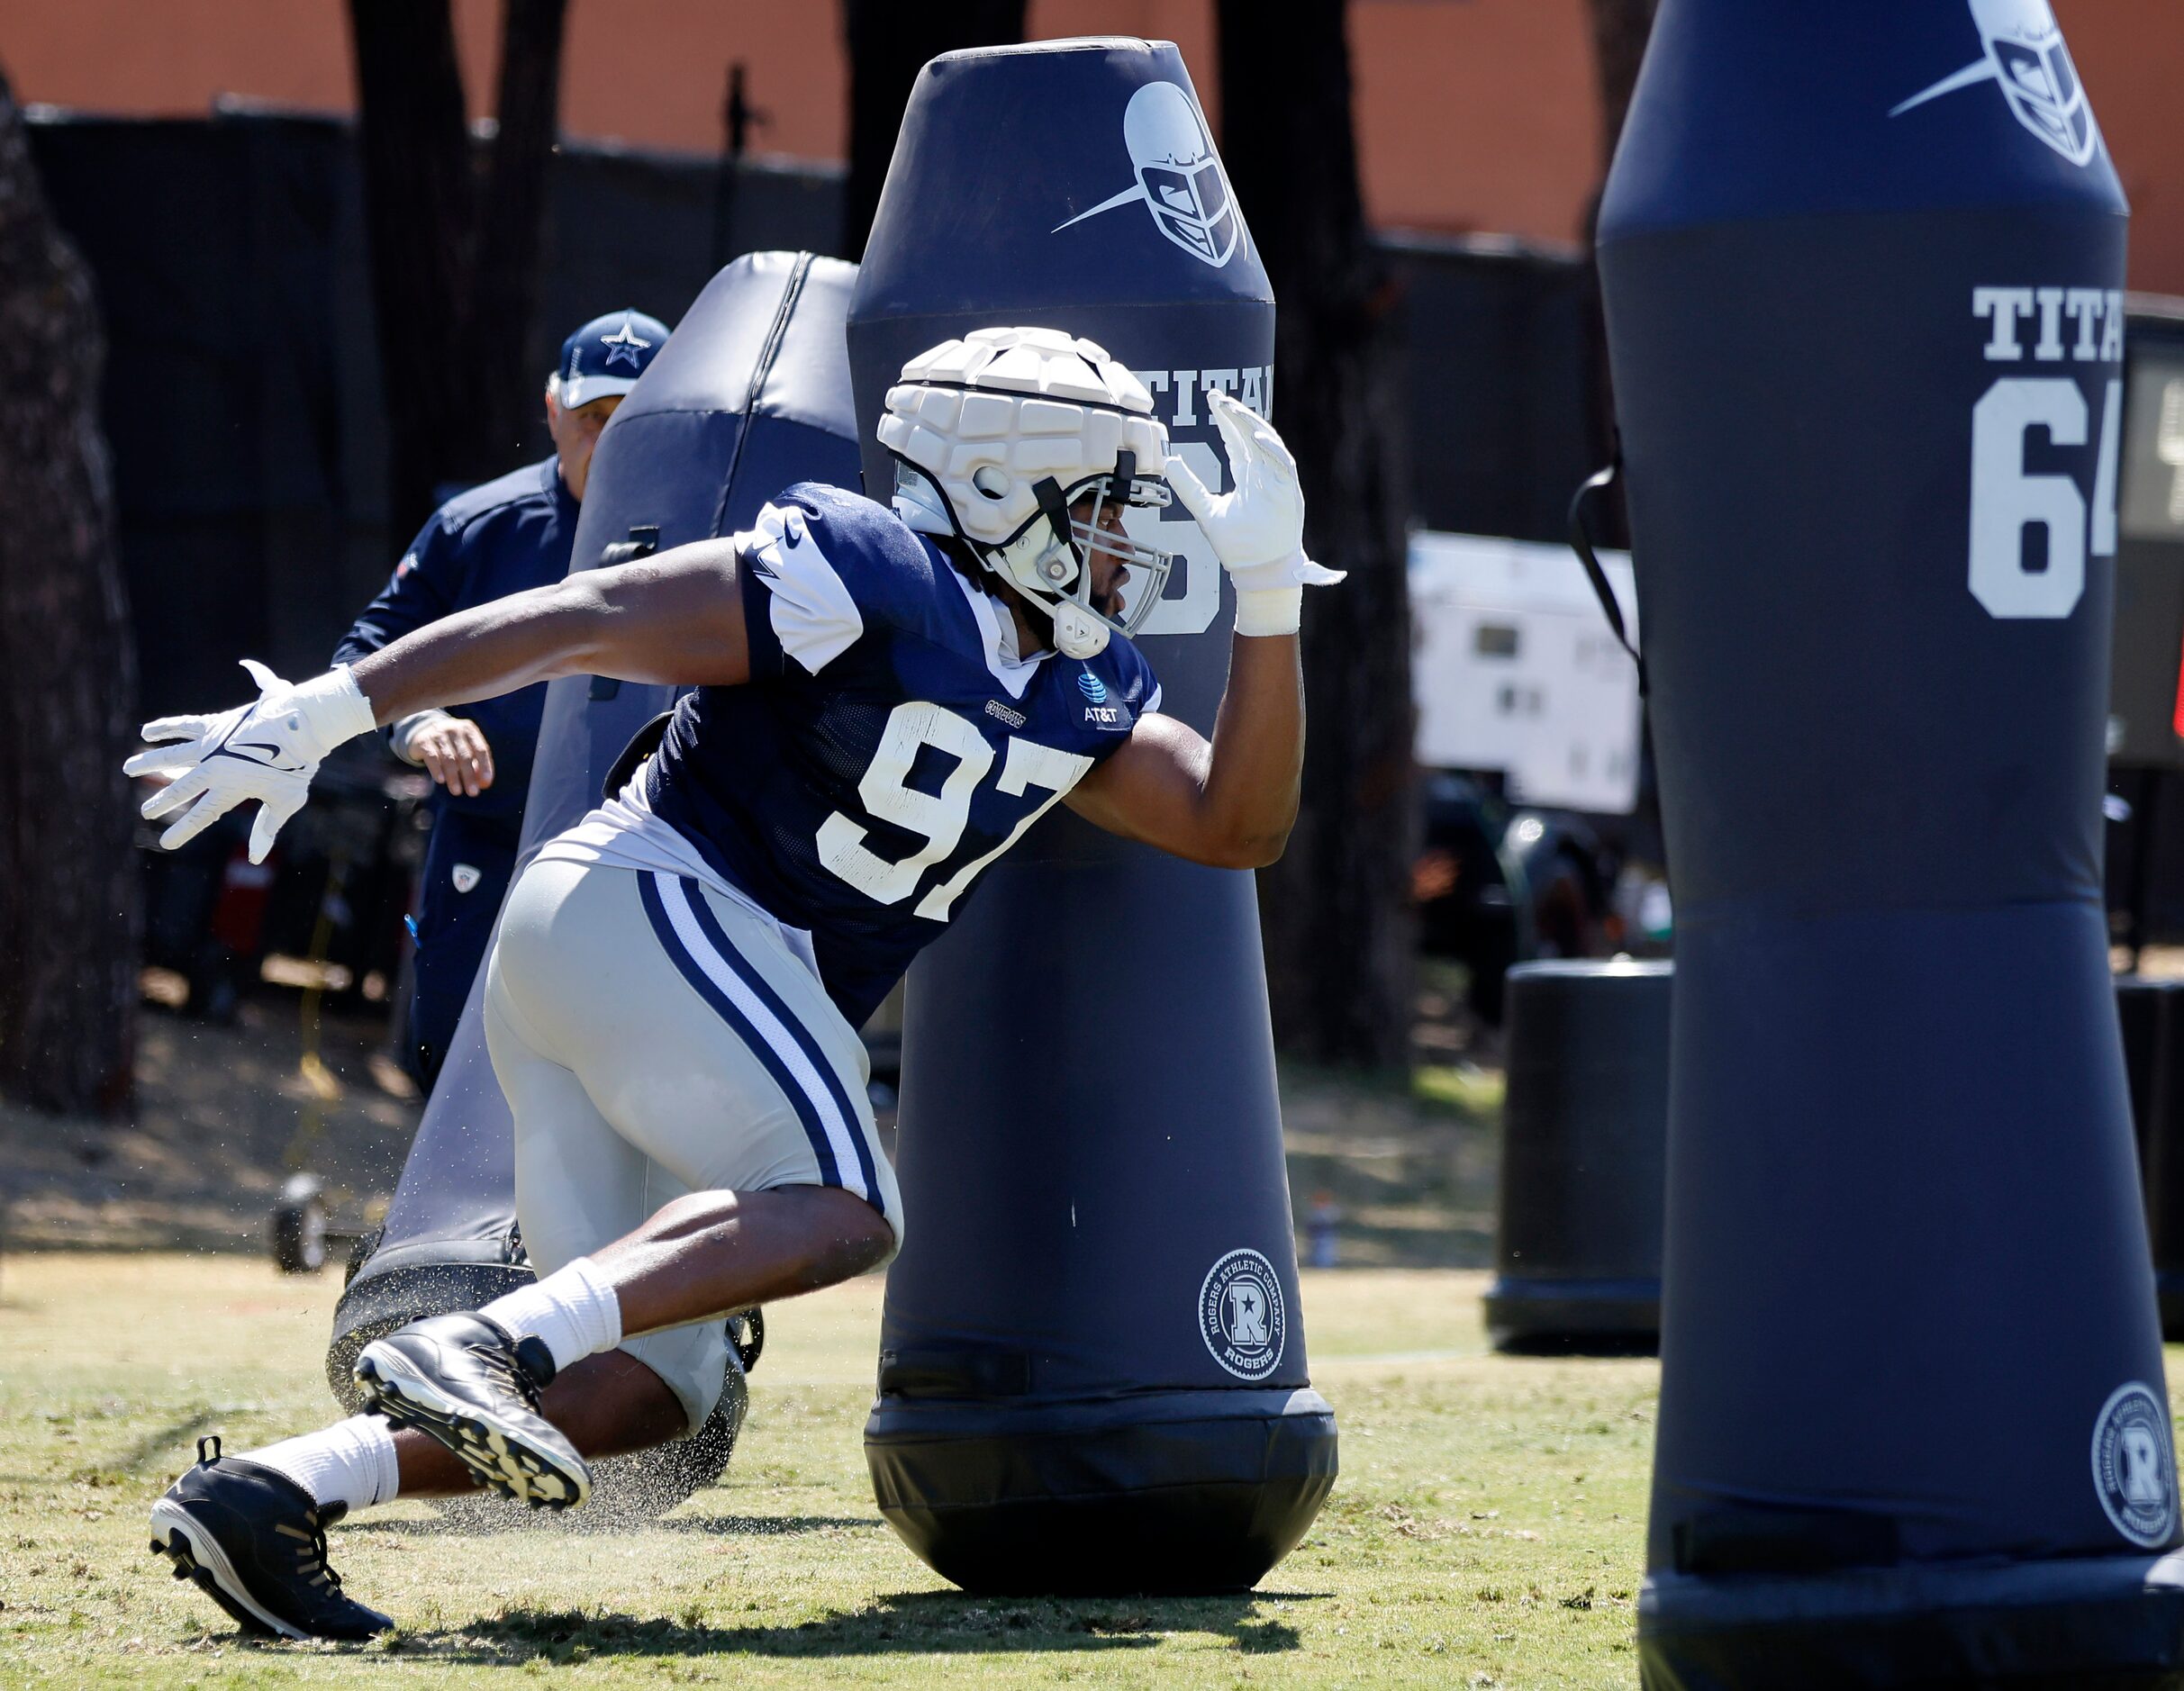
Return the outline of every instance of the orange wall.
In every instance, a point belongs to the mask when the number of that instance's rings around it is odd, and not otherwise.
[[[1454,5],[1356,0],[1351,10],[1355,122],[1368,213],[1377,226],[1504,232],[1545,241],[1575,242],[1601,168],[1602,139],[1583,0],[1478,0]]]
[[[1598,172],[1600,139],[1582,0],[1351,0],[1359,146],[1368,213],[1380,226],[1505,232],[1550,243],[1573,241]],[[571,0],[563,99],[564,126],[572,135],[690,151],[716,150],[728,64],[747,61],[751,101],[768,115],[752,140],[757,150],[829,160],[842,158],[847,111],[838,0],[758,5],[720,0]],[[222,94],[324,111],[349,110],[351,90],[342,0],[0,0],[0,59],[23,100],[145,115],[200,113]],[[2184,294],[2184,0],[2054,0],[2134,204],[2133,284]],[[1213,0],[1029,0],[1029,31],[1038,38],[1108,32],[1176,41],[1218,125]],[[501,0],[454,0],[459,48],[475,112],[490,106]]]
[[[1574,236],[1598,146],[1579,0],[1354,0],[1360,143],[1369,213],[1381,224],[1452,230],[1489,229],[1564,242]],[[846,75],[838,0],[757,6],[717,0],[572,0],[563,92],[563,125],[571,135],[697,152],[719,148],[727,65],[739,58],[749,65],[748,98],[767,115],[752,141],[757,151],[839,160],[846,140]],[[348,111],[353,100],[341,0],[5,0],[0,5],[0,58],[23,99],[89,110],[159,115],[202,113],[223,94],[313,110]],[[1028,31],[1036,38],[1115,32],[1176,41],[1217,126],[1219,100],[1213,0],[1030,0]],[[474,115],[491,109],[500,0],[454,0],[458,45]]]
[[[2134,288],[2184,295],[2184,7],[2176,0],[2051,0],[2099,122],[2133,212],[2129,271]]]

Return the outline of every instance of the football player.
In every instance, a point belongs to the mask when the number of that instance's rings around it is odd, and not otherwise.
[[[175,846],[240,802],[258,800],[251,854],[261,859],[330,749],[383,723],[565,675],[690,685],[660,744],[618,795],[540,849],[512,887],[487,967],[484,1008],[492,1061],[514,1117],[517,1216],[539,1280],[477,1311],[416,1322],[363,1349],[355,1373],[372,1412],[243,1455],[210,1448],[152,1508],[154,1546],[250,1632],[353,1640],[390,1623],[341,1592],[323,1529],[348,1510],[483,1484],[510,1498],[559,1509],[585,1500],[589,1459],[647,1446],[702,1426],[724,1383],[724,1314],[837,1282],[886,1262],[904,1234],[898,1188],[875,1140],[857,1027],[992,863],[1057,801],[1110,830],[1209,865],[1255,867],[1278,857],[1295,816],[1304,733],[1297,636],[1303,585],[1341,579],[1306,558],[1296,466],[1270,425],[1221,393],[1209,394],[1235,485],[1217,496],[1173,457],[1145,387],[1095,344],[1047,330],[997,328],[946,343],[906,365],[878,429],[898,467],[893,509],[816,484],[783,492],[748,532],[590,572],[440,619],[354,664],[294,685],[249,663],[261,696],[223,714],[154,721],[129,770],[170,782],[143,806]],[[1171,562],[1124,532],[1127,507],[1165,503],[1173,489],[1237,587],[1230,672],[1210,743],[1160,710],[1160,686],[1129,637],[1152,611]]]

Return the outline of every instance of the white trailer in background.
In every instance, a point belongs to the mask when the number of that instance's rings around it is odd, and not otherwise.
[[[1522,805],[1627,816],[1637,803],[1640,711],[1636,665],[1614,638],[1582,566],[1566,547],[1459,534],[1417,530],[1409,539],[1409,571],[1414,625],[1413,668],[1418,760],[1424,767],[1500,773],[1509,799]],[[1599,557],[1633,638],[1637,640],[1637,608],[1628,554],[1601,551]]]

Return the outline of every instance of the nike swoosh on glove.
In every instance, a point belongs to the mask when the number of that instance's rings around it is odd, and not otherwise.
[[[1304,506],[1295,461],[1272,425],[1225,393],[1215,390],[1205,398],[1225,447],[1235,489],[1225,494],[1212,494],[1183,459],[1170,456],[1164,473],[1170,487],[1195,520],[1240,592],[1341,582],[1346,573],[1328,569],[1308,559],[1303,549]]]
[[[346,665],[304,683],[290,684],[253,659],[241,662],[261,691],[258,701],[213,716],[176,716],[148,722],[140,732],[150,748],[129,758],[123,765],[127,776],[166,776],[170,783],[144,802],[140,814],[152,821],[182,811],[159,840],[163,849],[177,849],[239,804],[256,799],[261,806],[250,834],[249,855],[253,864],[263,862],[281,827],[302,806],[321,761],[333,747],[376,727],[372,709]]]

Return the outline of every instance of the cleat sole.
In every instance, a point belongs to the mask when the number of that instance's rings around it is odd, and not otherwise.
[[[163,1497],[151,1506],[152,1550],[172,1560],[174,1578],[191,1580],[250,1635],[304,1640],[310,1635],[268,1613],[253,1601],[216,1540],[182,1507]]]
[[[375,1344],[366,1347],[352,1370],[368,1413],[381,1414],[396,1425],[424,1433],[451,1451],[482,1486],[512,1501],[557,1511],[579,1506],[588,1498],[590,1475],[580,1456],[571,1462],[556,1452],[538,1449],[517,1428],[486,1420],[472,1405],[453,1400],[399,1354]]]

